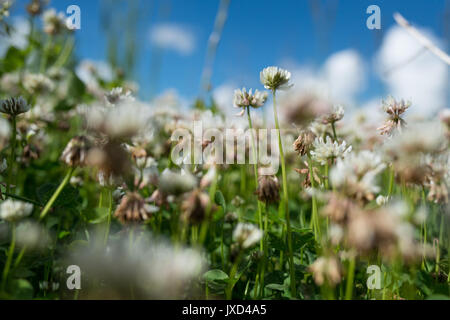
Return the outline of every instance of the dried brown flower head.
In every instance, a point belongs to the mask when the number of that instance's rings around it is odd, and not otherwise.
[[[122,176],[126,174],[130,171],[130,161],[129,156],[127,152],[121,144],[114,141],[110,141],[105,144],[101,143],[96,147],[91,149],[88,155],[88,159],[87,160],[88,164],[97,167],[102,174],[107,178],[112,176],[117,177]]]
[[[146,220],[152,215],[146,208],[146,204],[144,199],[139,193],[135,192],[128,192],[122,199],[114,214],[114,216],[118,218],[121,223],[125,224],[135,222],[141,222]]]
[[[214,211],[215,209],[210,202],[209,196],[198,189],[196,189],[189,193],[183,201],[181,205],[181,214],[180,218],[186,223],[194,224],[198,224],[202,222],[206,219],[208,209]]]
[[[301,132],[297,139],[295,141],[293,145],[295,150],[299,155],[303,156],[307,154],[311,148],[312,145],[316,137],[316,136],[312,131],[308,129]]]
[[[91,144],[88,138],[84,136],[76,136],[70,140],[63,152],[61,156],[61,161],[72,167],[82,167],[86,165],[88,154],[91,147]]]
[[[311,265],[310,265],[309,269],[313,274],[314,280],[319,287],[325,283],[333,287],[339,283],[340,283],[342,276],[342,269],[339,260],[333,256],[328,257],[320,257]]]
[[[260,201],[266,203],[276,203],[280,201],[279,191],[280,187],[279,183],[276,177],[274,176],[263,175],[258,178],[258,185],[257,189],[255,193]]]
[[[410,106],[412,102],[405,102],[404,100],[396,101],[391,95],[385,100],[383,100],[382,105],[383,110],[388,114],[388,118],[386,119],[385,124],[378,129],[382,135],[386,134],[387,135],[391,135],[395,129],[401,130],[405,125],[406,123],[401,116]]]
[[[31,0],[29,4],[27,4],[26,9],[28,13],[32,16],[36,16],[41,14],[42,12],[43,6],[49,1],[35,0]]]
[[[360,209],[354,202],[348,198],[340,195],[334,192],[330,196],[327,205],[322,209],[321,214],[325,216],[330,218],[331,221],[337,223],[341,224],[346,222],[350,216],[360,211]]]

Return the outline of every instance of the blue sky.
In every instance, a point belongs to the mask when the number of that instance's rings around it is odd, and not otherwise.
[[[447,27],[444,22],[444,13],[450,11],[450,1],[444,0],[411,1],[407,0],[341,0],[295,1],[281,0],[275,1],[231,0],[228,17],[217,53],[212,80],[214,88],[226,83],[243,86],[260,88],[259,79],[259,72],[264,66],[289,64],[304,65],[319,69],[329,56],[337,52],[348,49],[356,50],[368,67],[368,76],[366,88],[358,93],[358,99],[366,100],[372,97],[384,94],[386,84],[381,81],[372,67],[372,62],[385,34],[395,23],[392,16],[397,10],[417,26],[424,27],[440,40],[448,38],[448,24],[450,19],[447,15]],[[164,50],[160,66],[161,73],[158,83],[158,92],[173,87],[184,97],[193,98],[199,93],[201,73],[204,63],[208,38],[213,28],[215,16],[219,5],[219,0],[160,0],[158,1],[139,1],[139,14],[136,38],[139,46],[136,50],[137,62],[135,77],[141,88],[141,97],[147,98],[150,92],[149,83],[152,75],[151,60],[154,56],[155,46],[151,44],[149,35],[152,28],[161,23],[175,24],[193,36],[193,51],[185,54],[172,50]],[[106,56],[106,35],[100,24],[101,1],[89,0],[53,0],[50,5],[63,12],[69,4],[77,4],[81,9],[81,30],[77,31],[76,54],[81,59],[105,60]],[[366,28],[366,8],[374,3],[381,8],[382,31],[370,30]],[[313,17],[311,2],[321,5],[319,21]],[[123,34],[126,23],[118,17],[116,24],[116,34]],[[116,17],[125,11],[120,4],[110,13]],[[16,5],[19,13],[23,11],[24,4],[28,1],[19,0]]]

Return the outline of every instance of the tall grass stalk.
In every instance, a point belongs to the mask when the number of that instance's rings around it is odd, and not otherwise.
[[[276,90],[272,90],[273,98],[273,107],[275,124],[277,131],[278,135],[278,139],[279,149],[281,161],[282,170],[283,190],[283,200],[281,204],[284,208],[287,232],[287,240],[289,255],[288,260],[289,258],[290,279],[291,293],[292,297],[296,297],[296,288],[295,275],[293,254],[292,239],[292,234],[290,220],[290,216],[288,204],[288,190],[287,181],[286,168],[283,149],[280,128],[278,118],[276,100]]]

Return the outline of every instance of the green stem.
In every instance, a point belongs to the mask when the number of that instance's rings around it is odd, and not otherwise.
[[[13,265],[13,268],[17,268],[19,265],[26,251],[27,247],[25,245],[21,250],[16,258],[16,259]]]
[[[46,215],[64,188],[65,186],[69,181],[75,169],[75,167],[71,167],[67,173],[65,177],[52,196],[45,206],[40,215],[40,220],[42,220]]]
[[[318,219],[318,210],[317,201],[316,197],[314,193],[315,185],[315,181],[313,175],[313,171],[312,160],[309,156],[309,172],[310,176],[311,186],[313,190],[312,199],[312,213],[311,220],[310,224],[313,230],[315,235],[315,239],[317,240],[319,239],[321,235],[320,226]]]
[[[13,176],[13,167],[15,162],[16,142],[16,116],[12,116],[12,127],[11,146],[11,150],[9,162],[8,167],[8,175],[6,189],[6,194],[10,194],[10,190],[12,182]]]
[[[72,37],[68,37],[65,42],[63,49],[61,51],[59,56],[53,66],[57,68],[60,68],[64,66],[71,54],[74,44],[74,40]]]
[[[51,46],[52,46],[53,39],[53,35],[49,35],[45,46],[43,49],[43,51],[40,64],[40,73],[44,73],[47,66],[48,58]]]
[[[109,204],[108,211],[107,222],[104,240],[104,244],[106,247],[108,240],[110,231],[111,221],[112,212],[113,202],[113,193],[111,188],[109,188]]]
[[[327,160],[327,163],[325,165],[325,189],[328,190],[329,188],[329,165]]]
[[[240,192],[242,196],[244,196],[246,192],[246,166],[244,165],[240,165]]]
[[[24,197],[10,193],[6,192],[1,193],[8,197],[12,198],[26,202],[31,203],[37,206],[41,207],[42,205],[38,202],[34,200]]]
[[[349,262],[348,273],[347,281],[346,286],[345,300],[351,300],[353,295],[354,278],[355,270],[355,257],[351,257]]]
[[[234,263],[231,270],[229,275],[229,279],[228,284],[225,290],[227,300],[231,300],[232,298],[232,293],[234,286],[237,281],[235,280],[235,276],[237,271],[240,260],[242,254],[240,252]]]
[[[334,141],[337,141],[337,136],[335,127],[335,123],[333,122],[331,122],[331,126],[332,128]]]
[[[388,197],[390,197],[392,193],[394,184],[394,169],[392,164],[390,170],[389,186],[388,193]]]
[[[9,249],[6,263],[4,267],[2,278],[1,290],[2,292],[5,290],[7,282],[11,264],[14,252],[15,247],[16,237],[15,222],[11,223],[12,232],[12,236],[10,245]]]
[[[276,92],[277,91],[273,90],[273,107],[275,124],[277,131],[278,135],[278,139],[279,149],[281,161],[282,170],[283,190],[283,201],[281,205],[283,205],[285,210],[285,216],[287,231],[287,239],[289,254],[290,277],[291,293],[293,298],[297,297],[296,296],[296,289],[295,274],[293,256],[292,240],[292,236],[290,220],[290,214],[288,205],[289,203],[288,196],[287,177],[286,173],[285,162],[280,129],[277,112],[276,101]]]
[[[215,195],[217,188],[218,179],[218,175],[216,171],[211,186],[209,190],[209,198],[210,200],[206,210],[206,214],[205,219],[202,223],[200,231],[199,245],[203,245],[204,241],[205,241],[208,229],[212,207],[215,200]]]
[[[247,112],[249,127],[251,134],[251,139],[253,158],[255,162],[254,166],[255,188],[258,188],[258,162],[257,151],[255,145],[255,136],[254,138],[252,123],[250,115],[250,107],[247,107]],[[258,198],[257,200],[259,226],[262,231],[263,229],[263,234],[265,234],[265,229],[264,231],[263,227],[261,204]],[[263,251],[263,237],[261,237],[260,244],[260,250]]]

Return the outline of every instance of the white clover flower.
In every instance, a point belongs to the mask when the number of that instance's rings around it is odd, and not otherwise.
[[[331,138],[327,136],[325,141],[322,137],[316,138],[313,144],[313,151],[309,151],[313,159],[324,165],[327,163],[328,159],[335,159],[342,158],[352,150],[352,146],[347,146],[346,142],[344,141],[340,144],[336,141],[333,142]]]
[[[370,151],[362,151],[356,154],[354,153],[349,154],[345,159],[338,159],[335,167],[333,167],[330,173],[330,180],[334,188],[339,189],[347,195],[353,197],[360,199],[364,198],[369,200],[373,200],[374,194],[379,192],[380,189],[376,182],[377,175],[386,167],[382,161],[380,156]]]
[[[237,242],[240,246],[240,247],[244,249],[249,248],[256,244],[262,239],[263,233],[259,228],[252,224],[246,223],[238,223],[233,232],[233,240]]]
[[[376,198],[376,202],[378,206],[382,206],[386,204],[389,200],[389,197],[381,195],[380,195]]]
[[[344,108],[340,105],[334,105],[330,114],[325,115],[322,119],[322,121],[325,125],[326,124],[334,123],[340,120],[344,117]]]
[[[159,190],[165,194],[170,195],[178,195],[193,190],[197,185],[197,179],[193,175],[188,172],[183,170],[179,173],[169,170],[171,169],[166,168],[161,174],[159,181]]]
[[[55,86],[52,80],[46,76],[42,74],[40,74],[26,73],[23,80],[23,85],[26,91],[27,90],[31,95],[38,94],[44,94],[49,92],[53,90]]]
[[[12,1],[1,1],[0,4],[0,21],[1,21],[5,18],[9,17],[9,10],[12,5]]]
[[[391,95],[385,100],[383,100],[382,105],[382,109],[389,115],[384,124],[384,125],[379,128],[381,135],[386,134],[389,136],[394,132],[394,128],[401,132],[406,123],[401,116],[410,106],[412,102],[405,102],[404,100],[396,101]]]
[[[113,108],[105,107],[97,105],[80,112],[85,113],[88,128],[95,131],[105,134],[111,139],[125,139],[130,138],[142,132],[146,127],[149,122],[151,114],[151,110],[147,106],[140,103],[127,100],[120,103]]]
[[[46,228],[43,227],[39,224],[34,222],[28,221],[20,223],[17,227],[16,231],[17,245],[20,247],[30,249],[43,249],[47,248],[50,243],[50,237]]]
[[[121,87],[115,87],[109,92],[105,94],[105,98],[107,105],[108,105],[112,106],[125,101],[134,102],[135,98],[132,96],[132,92],[128,90],[126,91]]]
[[[14,200],[8,199],[0,204],[0,218],[7,221],[12,222],[19,220],[31,214],[33,209],[33,205],[32,204]]]
[[[63,12],[61,12],[57,13],[55,9],[52,8],[47,10],[43,13],[42,18],[44,26],[43,25],[44,32],[50,35],[55,35],[60,33],[64,30],[68,30],[69,28],[68,27],[67,20]]]
[[[13,97],[4,100],[0,100],[0,112],[11,115],[12,116],[16,116],[22,113],[24,113],[30,110],[30,105],[26,102],[24,98],[20,97],[18,98]]]
[[[411,106],[411,102],[409,101],[402,100],[396,101],[392,96],[388,96],[387,99],[382,101],[382,108],[384,112],[385,112],[392,117],[398,118],[401,114],[402,114]]]
[[[267,92],[261,92],[257,90],[253,93],[251,88],[248,92],[247,92],[246,88],[241,89],[243,90],[239,89],[235,90],[234,95],[234,103],[236,107],[244,108],[249,107],[258,108],[262,106],[266,102],[268,94]]]
[[[288,71],[274,66],[271,66],[264,69],[260,72],[260,80],[266,89],[274,91],[277,90],[286,90],[293,86],[289,82],[292,74]]]

